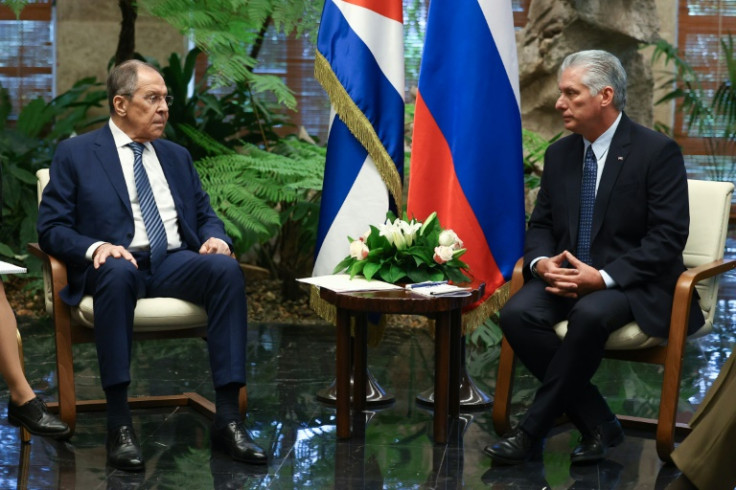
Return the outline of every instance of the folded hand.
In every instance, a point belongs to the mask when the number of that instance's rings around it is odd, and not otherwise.
[[[576,258],[573,254],[566,250],[560,254],[551,258],[540,260],[537,266],[538,273],[548,283],[547,292],[561,296],[571,298],[578,298],[597,290],[605,289],[605,283],[599,271]],[[566,261],[570,264],[571,268],[564,268],[560,266]]]

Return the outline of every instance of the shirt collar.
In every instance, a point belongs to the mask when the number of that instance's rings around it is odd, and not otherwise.
[[[109,120],[109,127],[111,131],[117,149],[119,149],[126,146],[133,141],[132,139],[115,124],[111,117]],[[144,142],[144,146],[150,150],[151,150],[151,142]]]
[[[610,146],[613,137],[622,117],[622,112],[620,112],[616,119],[606,131],[602,134],[592,143],[584,138],[584,150],[587,151],[588,146],[592,144],[594,154],[596,155],[596,159],[599,160],[605,156]]]

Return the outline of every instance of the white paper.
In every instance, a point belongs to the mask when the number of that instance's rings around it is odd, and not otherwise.
[[[402,289],[402,287],[397,285],[377,280],[368,280],[361,276],[355,276],[352,280],[349,274],[339,274],[335,275],[328,275],[302,278],[298,278],[297,281],[340,292],[369,291]]]
[[[27,268],[17,266],[8,262],[0,261],[0,274],[22,274],[27,272]]]

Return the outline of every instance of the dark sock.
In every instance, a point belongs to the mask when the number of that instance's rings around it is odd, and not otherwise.
[[[127,398],[127,384],[118,384],[105,389],[107,405],[107,418],[108,432],[125,425],[132,425],[132,419]]]
[[[225,426],[232,421],[241,421],[241,416],[239,410],[238,398],[241,385],[236,383],[231,383],[215,389],[215,404],[216,408],[215,421],[215,429],[219,429]]]

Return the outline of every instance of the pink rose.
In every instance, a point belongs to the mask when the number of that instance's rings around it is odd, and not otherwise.
[[[362,237],[360,239],[352,241],[350,244],[349,253],[350,257],[352,257],[358,260],[362,260],[366,258],[369,254],[369,250]]]
[[[456,250],[462,248],[463,248],[463,243],[454,231],[450,229],[446,229],[448,230],[444,230],[440,233],[438,241],[440,246],[445,246],[450,247]]]
[[[435,247],[434,251],[435,253],[433,258],[435,262],[439,264],[443,264],[447,262],[453,258],[453,254],[454,252],[452,246],[444,246],[440,245],[442,246]]]

